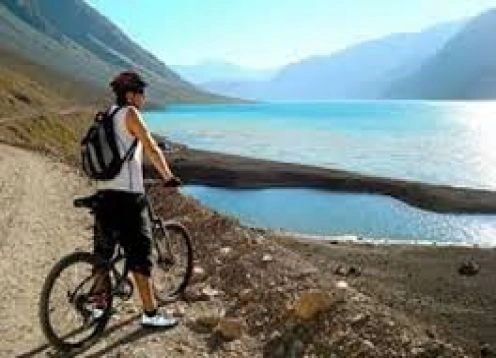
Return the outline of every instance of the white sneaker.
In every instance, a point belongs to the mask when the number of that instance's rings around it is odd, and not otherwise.
[[[144,327],[150,327],[165,328],[172,327],[178,324],[178,320],[174,318],[168,318],[163,316],[159,314],[157,314],[154,316],[150,317],[143,313],[141,321],[141,325]]]
[[[84,308],[90,313],[91,317],[93,320],[97,320],[104,316],[105,311],[104,309],[96,307],[95,306],[93,303],[87,303]]]
[[[93,319],[96,320],[100,319],[104,315],[105,311],[104,309],[98,308],[94,308],[90,309],[91,314]]]

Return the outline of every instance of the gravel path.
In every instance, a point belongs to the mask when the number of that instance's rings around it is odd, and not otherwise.
[[[90,231],[86,229],[91,223],[89,215],[82,210],[77,210],[72,207],[72,197],[90,192],[90,187],[69,167],[52,161],[40,155],[0,144],[0,274],[2,278],[0,282],[0,353],[0,357],[16,355],[45,342],[39,328],[37,310],[39,295],[43,281],[50,268],[61,256],[78,248],[88,246]]]
[[[72,205],[73,198],[91,193],[92,189],[88,182],[78,176],[73,168],[32,152],[0,144],[0,276],[0,357],[49,357],[58,356],[48,347],[40,329],[38,317],[38,302],[43,281],[51,268],[61,257],[78,249],[90,250],[91,245],[91,216],[83,209],[75,209]],[[114,315],[103,336],[95,345],[76,355],[87,357],[115,356],[120,354],[124,356],[159,357],[167,356],[172,357],[221,357],[257,356],[252,352],[246,352],[241,342],[235,342],[231,352],[209,353],[208,340],[190,329],[186,322],[207,309],[201,302],[188,304],[177,302],[188,311],[177,328],[163,332],[142,330],[136,319],[140,311],[140,305],[136,298],[128,302],[116,302],[118,313]],[[175,308],[170,306],[162,309],[169,310]]]

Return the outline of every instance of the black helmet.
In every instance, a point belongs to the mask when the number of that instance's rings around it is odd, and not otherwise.
[[[116,76],[110,84],[110,86],[116,95],[121,95],[129,91],[141,91],[148,85],[141,77],[138,73],[131,71],[125,71]]]

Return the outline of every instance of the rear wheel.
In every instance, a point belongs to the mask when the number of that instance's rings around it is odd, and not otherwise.
[[[152,278],[155,295],[160,304],[177,298],[184,290],[188,284],[192,272],[193,264],[193,251],[190,236],[185,227],[178,223],[168,222],[170,223],[164,223],[154,231],[154,238],[152,254],[153,269]]]
[[[112,303],[111,286],[110,278],[106,275],[98,276],[98,284],[94,268],[97,263],[96,257],[90,253],[79,252],[68,255],[61,260],[52,268],[44,283],[39,304],[39,316],[42,330],[48,340],[56,349],[66,351],[82,347],[95,339],[104,329],[110,317]],[[93,310],[95,295],[94,291],[97,286],[104,292],[110,293],[97,296],[104,302],[99,302],[103,313],[97,319]]]

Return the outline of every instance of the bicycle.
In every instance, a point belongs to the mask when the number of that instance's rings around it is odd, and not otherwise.
[[[123,249],[118,245],[111,260],[104,263],[91,252],[75,252],[64,257],[53,266],[43,285],[39,307],[39,318],[43,332],[50,344],[58,350],[65,351],[81,348],[97,339],[104,330],[113,312],[112,307],[114,296],[126,302],[132,297],[134,289],[132,281],[128,276],[128,269]],[[185,227],[177,221],[164,221],[156,215],[146,193],[145,199],[152,224],[152,260],[154,270],[152,276],[154,293],[159,305],[174,300],[184,291],[191,277],[193,262],[193,252],[190,235]],[[90,307],[97,279],[100,288],[109,293],[103,296],[105,310],[99,318],[93,317]],[[98,193],[90,196],[75,199],[73,205],[78,208],[88,208],[93,216],[98,207]],[[60,297],[56,289],[66,275],[72,282],[61,288]],[[55,321],[58,313],[62,313],[60,322]],[[96,275],[94,267],[99,267],[100,273]],[[174,250],[179,247],[183,249],[180,254]],[[68,326],[75,321],[76,327]],[[68,305],[63,312],[62,305]],[[175,269],[181,269],[176,275]],[[101,274],[103,266],[105,274]],[[97,227],[95,235],[99,232]]]

